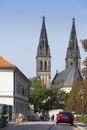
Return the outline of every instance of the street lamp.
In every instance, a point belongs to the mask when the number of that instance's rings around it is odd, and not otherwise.
[[[82,119],[84,122],[84,96],[85,92],[83,88],[81,91],[82,103]]]
[[[84,99],[85,93],[85,89],[81,89],[79,92],[80,97],[81,95],[82,101],[82,119],[84,122]]]

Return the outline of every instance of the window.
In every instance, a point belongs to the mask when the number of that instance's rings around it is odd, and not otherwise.
[[[45,60],[44,70],[47,70],[47,62]]]
[[[24,88],[22,88],[22,94],[24,97]]]
[[[40,70],[44,69],[43,68],[43,62],[41,60],[40,65]]]

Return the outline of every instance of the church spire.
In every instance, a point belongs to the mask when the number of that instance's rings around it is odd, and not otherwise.
[[[76,33],[75,22],[75,18],[73,18],[72,21],[72,26],[70,35],[69,44],[68,49],[67,47],[66,60],[66,68],[74,64],[76,64],[80,70],[80,62],[81,56],[80,58],[80,53],[79,49],[78,44]]]
[[[75,25],[75,18],[73,18],[72,21],[72,27],[70,37],[70,41],[73,40],[77,40],[76,32]]]
[[[40,55],[45,56],[50,56],[50,49],[48,43],[47,33],[46,28],[45,21],[45,17],[43,15],[42,20],[42,25],[40,34],[39,43],[37,54],[37,56],[42,56]]]

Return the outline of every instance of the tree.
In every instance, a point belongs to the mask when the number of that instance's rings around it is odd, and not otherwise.
[[[45,94],[44,94],[46,90],[46,86],[40,81],[42,80],[40,80],[35,77],[31,79],[30,78],[31,83],[29,93],[29,103],[32,105],[34,105],[34,109],[36,113],[37,111],[40,112],[40,106],[42,106],[41,102],[45,99]]]
[[[70,95],[67,101],[66,102],[66,110],[76,111],[74,112],[79,113],[81,114],[82,112],[83,107],[82,109],[83,106],[84,108],[84,112],[87,113],[87,98],[86,100],[87,92],[87,57],[84,62],[83,60],[83,65],[85,66],[81,71],[83,75],[84,79],[85,80],[77,81],[72,87],[72,91],[71,89]],[[85,40],[81,40],[82,46],[85,52],[87,52],[87,39],[83,39]]]
[[[86,66],[82,69],[81,73],[82,72],[84,78],[87,80],[87,58],[86,56],[85,61],[83,61],[83,65]],[[87,39],[83,39],[85,40],[81,40],[82,46],[85,52],[87,52]]]
[[[87,51],[87,39],[83,39],[85,40],[81,40],[82,46],[85,52]]]
[[[84,105],[83,103],[84,107],[84,112],[87,113],[87,97],[86,99],[87,95],[87,80],[81,80],[83,81],[79,81],[75,83],[72,87],[72,89],[70,93],[70,95],[66,102],[66,106],[65,110],[70,111],[75,111],[76,113],[80,113],[81,115],[82,111],[82,100],[84,100]],[[84,90],[84,94],[83,92],[84,95],[82,95],[82,91]],[[83,96],[85,97],[82,97]]]
[[[81,71],[85,79],[87,80],[87,58],[86,56],[85,61],[83,61],[83,65],[85,66]]]
[[[53,109],[57,109],[59,108],[63,109],[65,105],[65,100],[67,99],[68,95],[69,94],[64,93],[66,92],[55,87],[53,88],[49,88],[51,89],[46,88],[46,87],[41,80],[40,80],[36,78],[32,78],[31,81],[30,89],[29,94],[29,100],[30,104],[34,105],[34,108],[35,112],[48,111]]]
[[[65,92],[65,91],[55,87],[53,88],[51,88],[49,92],[50,99],[51,107],[50,105],[51,109],[64,109],[65,105],[65,102],[68,97],[68,93]]]

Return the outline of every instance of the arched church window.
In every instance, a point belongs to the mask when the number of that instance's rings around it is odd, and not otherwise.
[[[47,70],[47,62],[45,60],[44,70]]]
[[[71,61],[70,65],[72,66],[73,64]]]
[[[71,46],[70,48],[70,52],[72,50]]]
[[[43,68],[43,62],[41,60],[40,65],[40,70],[44,69]]]

